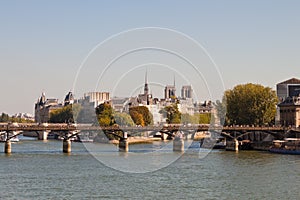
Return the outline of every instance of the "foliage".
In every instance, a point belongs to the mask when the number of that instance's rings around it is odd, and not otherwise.
[[[231,90],[227,90],[225,93],[225,96],[227,104],[227,118],[226,120],[229,125],[233,124],[252,125],[262,125],[270,123],[274,120],[276,113],[276,107],[278,100],[275,92],[271,88],[262,86],[263,85],[248,83],[250,84],[238,85]]]
[[[164,115],[167,119],[167,123],[172,124],[180,124],[181,122],[181,113],[179,112],[177,104],[173,103],[175,104],[169,105],[171,106],[166,106],[164,109],[160,110],[160,113]]]
[[[132,107],[129,109],[129,113],[132,119],[136,125],[147,126],[151,124],[153,124],[153,117],[148,108],[144,106],[135,106],[137,107]]]
[[[199,124],[210,124],[213,119],[211,113],[203,113],[199,114],[195,114],[195,116],[197,116]]]
[[[196,124],[195,119],[192,115],[186,114],[182,114],[181,117],[181,123],[186,124],[191,123],[192,124]]]
[[[190,123],[193,124],[210,124],[211,120],[211,113],[201,113],[199,114],[190,115],[188,114],[181,114],[181,123],[186,124]]]
[[[2,113],[0,117],[0,122],[10,122],[25,123],[32,123],[33,121],[34,120],[27,119],[16,117],[11,117],[7,114],[6,113]]]
[[[10,118],[8,114],[4,113],[2,113],[2,115],[0,117],[0,122],[9,122],[10,120]]]
[[[114,123],[113,111],[112,106],[108,103],[103,103],[96,107],[96,113],[98,121],[100,126],[112,126]]]
[[[143,116],[142,114],[137,112],[138,111],[130,111],[130,115],[132,119],[136,125],[145,126],[145,122],[144,121]]]
[[[50,113],[50,118],[49,122],[52,123],[74,123],[76,118],[77,118],[81,109],[81,106],[78,104],[72,104],[65,106],[62,108],[55,110]]]
[[[114,119],[115,123],[119,125],[120,126],[134,126],[134,122],[129,114],[125,113],[121,113],[117,112],[115,113],[114,114]]]

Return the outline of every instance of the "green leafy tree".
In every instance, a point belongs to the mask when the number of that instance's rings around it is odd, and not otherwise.
[[[129,109],[129,113],[132,119],[136,125],[147,126],[153,124],[153,116],[152,114],[147,107],[143,106],[135,106],[137,107],[132,107]]]
[[[178,109],[178,107],[176,103],[173,104],[169,106],[166,106],[165,108],[160,111],[160,113],[164,115],[167,119],[167,123],[172,124],[178,124],[182,123],[181,118],[181,114]]]
[[[114,113],[114,120],[117,125],[124,126],[134,126],[134,122],[129,114],[125,113],[121,113],[118,112]]]
[[[33,123],[34,121],[30,119],[26,119],[18,117],[13,117],[15,116],[10,117],[8,114],[4,113],[2,113],[0,117],[0,122],[10,122],[25,123]]]
[[[188,114],[181,114],[181,123],[186,124],[190,123],[193,124],[210,124],[211,120],[211,113],[201,113],[199,114],[190,115]]]
[[[194,117],[192,115],[186,114],[181,114],[181,123],[185,124],[192,123],[190,124],[195,124],[194,121]]]
[[[65,106],[59,109],[55,110],[50,113],[50,118],[49,122],[52,123],[74,123],[76,118],[77,118],[79,113],[81,109],[81,106],[78,104],[71,104],[66,106]]]
[[[227,123],[230,124],[253,125],[260,125],[269,124],[273,122],[276,114],[276,107],[278,100],[275,92],[271,88],[267,87],[257,84],[247,83],[249,84],[239,85],[235,86],[232,90],[226,90],[225,95],[227,106]]]
[[[201,113],[194,116],[197,116],[198,122],[200,124],[210,124],[211,120],[212,122],[212,117],[211,113]]]
[[[0,117],[0,122],[9,122],[10,120],[10,118],[8,114],[4,113],[2,113]]]
[[[96,113],[98,121],[100,126],[112,126],[114,123],[113,110],[110,104],[105,102],[96,107]]]
[[[144,121],[143,116],[142,114],[137,112],[138,111],[132,111],[131,110],[130,115],[132,119],[136,125],[145,126],[145,122]]]

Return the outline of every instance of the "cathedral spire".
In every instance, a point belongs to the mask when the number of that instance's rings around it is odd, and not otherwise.
[[[144,92],[145,95],[148,95],[149,93],[148,83],[147,76],[147,69],[146,67],[145,79]]]
[[[147,72],[148,71],[146,67],[145,78],[145,83],[146,85],[148,81]]]
[[[173,85],[175,88],[175,74],[173,75],[174,77],[174,81]]]

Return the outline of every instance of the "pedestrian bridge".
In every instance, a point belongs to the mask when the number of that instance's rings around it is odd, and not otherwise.
[[[197,132],[209,132],[216,133],[229,138],[237,138],[236,133],[241,133],[239,135],[251,132],[258,132],[256,131],[264,132],[281,137],[290,129],[283,127],[278,127],[274,126],[270,127],[244,126],[227,126],[225,127],[206,124],[184,125],[180,124],[165,124],[161,126],[132,127],[124,126],[114,126],[104,127],[88,124],[46,123],[0,123],[0,135],[6,135],[4,153],[11,153],[11,140],[12,138],[25,132],[36,132],[37,136],[39,140],[47,140],[48,133],[52,131],[60,133],[63,140],[63,152],[67,153],[71,153],[71,143],[70,139],[75,136],[84,131],[89,132],[103,132],[107,134],[117,135],[120,139],[119,146],[120,151],[128,151],[128,143],[127,138],[142,132],[152,131],[151,132],[161,133],[161,139],[164,140],[168,136],[176,139],[173,141],[182,141],[182,134],[175,134],[180,132],[185,135],[194,134]],[[182,147],[174,147],[174,149],[182,151]],[[117,132],[122,133],[121,135],[114,134]],[[176,142],[177,144],[182,145],[181,142]]]

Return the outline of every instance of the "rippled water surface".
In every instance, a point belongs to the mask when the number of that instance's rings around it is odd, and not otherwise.
[[[0,199],[299,199],[300,193],[300,156],[272,154],[267,152],[245,151],[239,153],[222,151],[212,151],[205,158],[199,159],[199,149],[194,148],[185,153],[180,159],[166,167],[150,173],[125,173],[107,167],[92,156],[86,150],[83,144],[77,143],[72,143],[72,153],[68,155],[61,153],[62,141],[50,141],[46,142],[25,140],[12,145],[13,152],[9,157],[3,153],[3,142],[0,146]],[[153,148],[152,144],[130,146],[131,151],[135,151],[139,154]],[[170,156],[175,153],[169,151]]]

